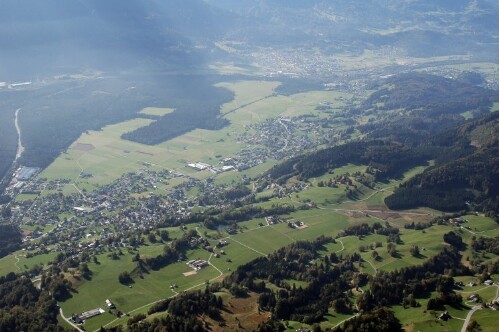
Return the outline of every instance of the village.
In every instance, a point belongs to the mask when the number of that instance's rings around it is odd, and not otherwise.
[[[227,194],[227,186],[214,184],[211,179],[201,180],[174,171],[164,170],[157,171],[146,167],[136,172],[128,173],[108,185],[102,186],[91,192],[82,192],[66,195],[62,194],[62,188],[71,181],[65,179],[48,181],[42,178],[32,178],[38,171],[32,170],[27,178],[23,177],[29,171],[16,172],[20,175],[14,178],[13,183],[23,182],[22,188],[13,189],[15,193],[19,192],[36,196],[34,200],[15,201],[11,209],[12,213],[11,220],[26,228],[23,234],[23,246],[26,251],[25,257],[32,257],[53,252],[63,252],[75,256],[89,249],[95,252],[143,245],[144,238],[140,234],[147,234],[161,227],[172,226],[171,222],[165,225],[165,218],[178,221],[176,225],[181,225],[181,220],[188,217],[192,213],[192,209],[207,206],[218,209],[223,209],[231,204],[231,198]],[[182,180],[173,187],[166,186],[174,179]],[[252,192],[243,190],[244,196]],[[227,232],[233,232],[229,227]]]

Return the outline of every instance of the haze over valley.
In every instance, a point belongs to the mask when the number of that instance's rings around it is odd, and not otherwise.
[[[326,1],[322,0],[74,0],[2,0],[0,14],[0,295],[0,330],[14,330],[208,331],[370,331],[372,325],[379,331],[494,331],[499,313],[499,8],[493,0]]]

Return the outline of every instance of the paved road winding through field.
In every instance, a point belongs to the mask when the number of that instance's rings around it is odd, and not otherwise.
[[[462,332],[466,332],[466,330],[473,314],[476,311],[481,309],[481,306],[474,306],[468,313],[462,328],[461,331]]]

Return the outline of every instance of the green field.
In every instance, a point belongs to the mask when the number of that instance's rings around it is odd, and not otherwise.
[[[206,267],[194,275],[186,277],[182,274],[192,270],[183,262],[173,264],[164,269],[144,274],[143,279],[135,277],[131,288],[118,283],[118,275],[124,271],[132,271],[136,265],[132,260],[132,255],[126,254],[118,260],[112,260],[105,255],[98,256],[99,264],[88,264],[92,272],[92,277],[90,281],[83,281],[77,288],[71,299],[61,303],[66,316],[100,307],[105,308],[105,300],[110,299],[122,312],[128,312],[142,306],[150,304],[158,300],[174,295],[169,286],[173,283],[178,285],[178,292],[189,289],[198,285],[203,286],[205,281],[218,277],[220,273],[211,267]],[[114,319],[112,315],[107,313],[101,316],[89,320],[85,325],[86,330],[94,330]],[[197,251],[190,254],[203,259],[208,259],[209,254],[205,251]]]

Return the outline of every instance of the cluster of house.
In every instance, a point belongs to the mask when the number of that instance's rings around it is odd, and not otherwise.
[[[283,76],[294,77],[312,77],[316,80],[318,76],[329,79],[332,77],[337,77],[341,68],[341,61],[331,55],[316,52],[306,47],[288,48],[282,50],[271,48],[263,48],[256,52],[252,52],[255,61],[262,70],[266,73],[265,75],[271,77],[279,77]]]
[[[105,302],[108,308],[110,309],[114,309],[117,307],[108,299],[106,299]]]
[[[199,171],[203,171],[208,170],[215,174],[217,174],[237,169],[232,165],[224,165],[220,167],[216,167],[206,163],[198,162],[194,162],[192,163],[188,163],[187,166],[195,169]]]
[[[265,219],[268,225],[272,225],[284,222],[284,220],[280,218],[280,217],[276,215],[271,215],[273,216],[269,216],[265,217]]]
[[[101,308],[97,308],[78,314],[72,314],[71,319],[74,323],[78,324],[82,324],[87,320],[94,317],[102,314],[106,312]]]
[[[457,217],[459,218],[451,218],[447,221],[449,221],[449,223],[456,225],[460,225],[467,222],[467,220],[461,217]]]
[[[36,176],[42,169],[36,167],[32,167],[20,166],[12,175],[12,179],[5,191],[6,194],[12,196],[18,193],[26,187],[30,180]]]
[[[260,160],[272,159],[279,160],[293,156],[315,148],[320,145],[337,141],[338,137],[338,133],[336,129],[329,128],[323,125],[324,120],[319,117],[309,116],[300,116],[289,119],[281,118],[269,119],[263,122],[251,125],[245,128],[245,131],[238,136],[238,141],[250,145],[252,154]],[[236,159],[243,159],[243,155],[239,153]]]
[[[78,324],[82,324],[87,320],[94,317],[102,314],[106,311],[101,308],[97,308],[78,314],[72,314],[71,319],[74,323]],[[108,299],[106,299],[105,302],[109,310],[116,309],[116,306]]]
[[[301,221],[293,221],[295,222],[289,222],[288,225],[290,228],[300,229],[305,227],[307,225]]]
[[[291,194],[300,192],[304,190],[308,189],[309,185],[307,183],[303,182],[298,182],[288,186],[282,186],[275,183],[273,183],[266,188],[267,190],[272,189],[273,189],[273,196],[279,198],[290,197]]]
[[[207,261],[199,259],[195,259],[197,260],[191,260],[185,264],[187,265],[193,269],[193,270],[198,271],[204,267],[208,266],[209,264]]]
[[[84,196],[77,194],[66,196],[52,194],[34,201],[16,202],[17,206],[13,208],[14,218],[29,218],[32,224],[42,227],[53,224],[57,225],[49,233],[43,234],[47,238],[45,244],[71,242],[89,238],[90,231],[86,230],[99,228],[98,234],[91,233],[101,239],[105,239],[114,233],[118,235],[135,229],[154,229],[163,219],[165,215],[183,217],[189,214],[188,208],[195,205],[185,201],[182,188],[174,190],[165,197],[161,198],[155,195],[133,197],[134,193],[148,191],[154,184],[167,178],[178,177],[178,173],[172,174],[168,171],[155,172],[147,170],[136,173],[127,174],[112,183]],[[37,231],[26,234],[25,240],[29,241],[40,237],[42,233]],[[62,221],[60,215],[69,215]]]
[[[499,310],[499,298],[497,298],[488,303],[486,303],[485,306],[493,310]],[[474,303],[480,302],[481,298],[478,294],[471,294],[467,299],[467,301]],[[494,285],[493,280],[489,279],[482,283],[486,286],[492,286]],[[466,286],[473,287],[478,285],[478,283],[472,280]],[[456,284],[461,287],[465,285],[461,282],[460,282]],[[494,284],[499,288],[499,281]]]

